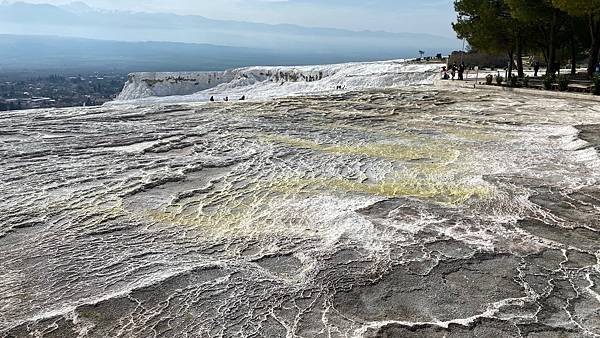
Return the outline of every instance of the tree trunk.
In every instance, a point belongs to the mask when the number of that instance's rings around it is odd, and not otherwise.
[[[547,49],[541,49],[542,53],[543,59],[546,64],[548,64],[548,54]]]
[[[555,73],[556,53],[556,45],[557,25],[558,17],[556,9],[553,13],[551,28],[550,33],[548,50],[549,54],[548,59],[548,65],[546,74],[551,75]]]
[[[516,56],[518,77],[522,78],[524,77],[523,56],[523,46],[521,30],[519,29],[517,32],[517,49]]]
[[[524,68],[522,56],[522,50],[519,50],[517,53],[517,67],[518,77],[523,78],[524,76]]]
[[[577,46],[576,39],[572,36],[570,45],[571,51],[571,73],[572,75],[576,75],[577,71]]]
[[[588,63],[588,76],[593,77],[595,73],[599,55],[600,53],[600,44],[598,40],[597,38],[595,42],[592,44],[592,49],[590,55],[590,59]]]
[[[508,73],[507,73],[509,78],[512,77],[513,66],[514,62],[514,50],[513,52],[512,50],[508,52],[509,60],[509,62]]]
[[[590,56],[588,64],[588,76],[593,77],[595,72],[597,63],[598,63],[598,59],[600,52],[600,20],[597,20],[593,15],[589,15],[589,25],[592,41],[590,52]]]

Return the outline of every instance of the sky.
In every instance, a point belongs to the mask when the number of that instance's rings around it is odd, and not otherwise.
[[[143,12],[159,12],[205,16],[209,18],[279,24],[285,23],[317,27],[329,27],[356,30],[382,30],[392,32],[403,32],[426,33],[449,37],[455,37],[450,26],[455,17],[452,0],[85,0],[84,2],[93,7],[105,9],[125,10]],[[73,0],[28,0],[27,2],[58,4],[67,4]]]

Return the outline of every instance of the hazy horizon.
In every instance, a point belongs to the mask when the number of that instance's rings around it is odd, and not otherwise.
[[[211,1],[201,0],[176,0],[167,2],[155,0],[141,2],[130,0],[117,1],[111,0],[90,0],[82,1],[60,0],[42,0],[12,1],[5,0],[4,5],[19,2],[42,4],[63,5],[74,4],[79,7],[83,4],[97,9],[152,13],[164,13],[180,15],[196,15],[217,20],[230,20],[269,24],[290,24],[308,27],[333,28],[357,31],[384,31],[394,33],[425,33],[450,38],[456,37],[450,24],[454,18],[452,0],[428,0],[416,2],[405,0],[373,0],[366,3],[355,0],[335,0],[324,3],[314,0],[215,0]]]
[[[257,64],[293,65],[326,62],[340,62],[411,58],[419,56],[419,50],[430,56],[440,53],[446,54],[459,48],[458,40],[425,32],[412,32],[398,33],[360,29],[369,27],[356,25],[350,29],[303,26],[294,21],[286,24],[266,23],[256,23],[258,17],[248,16],[245,21],[232,21],[228,19],[211,19],[194,12],[195,5],[184,15],[163,12],[159,13],[143,12],[151,10],[150,6],[128,7],[118,10],[107,10],[97,9],[81,2],[60,5],[47,3],[11,2],[4,1],[0,5],[0,34],[11,35],[3,38],[0,43],[4,50],[0,54],[0,69],[22,69],[65,65],[70,68],[75,64],[114,68],[116,62],[122,69],[140,69],[140,65],[147,65],[143,69],[205,69],[222,69],[234,66],[247,66]],[[58,40],[44,41],[40,36],[131,42],[158,42],[208,45],[259,50],[256,54],[237,49],[212,49],[201,46],[165,45],[139,46],[98,42],[84,42],[76,40]],[[279,2],[270,1],[263,6],[282,6]],[[25,36],[38,36],[36,40]],[[54,3],[63,1],[47,0]]]

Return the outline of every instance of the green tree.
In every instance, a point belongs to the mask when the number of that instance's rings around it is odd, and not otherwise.
[[[520,40],[521,30],[519,23],[511,17],[509,8],[503,0],[457,0],[454,4],[458,15],[457,22],[453,24],[453,28],[460,38],[466,39],[471,47],[475,49],[493,53],[506,53],[510,59],[509,70],[509,74],[512,73],[512,69],[517,48],[517,42]]]
[[[571,62],[571,74],[576,74],[577,70],[577,61],[586,57],[585,52],[587,52],[586,47],[590,45],[590,37],[587,31],[587,22],[583,18],[570,16],[567,25],[565,40],[569,41],[569,46],[567,47]]]
[[[554,6],[568,13],[573,16],[581,17],[586,19],[590,38],[590,45],[588,69],[588,75],[593,77],[600,52],[600,0],[552,0]]]
[[[547,74],[554,74],[557,70],[555,66],[557,59],[557,50],[559,47],[559,36],[563,35],[566,25],[569,20],[568,15],[553,5],[552,0],[505,0],[510,9],[512,17],[516,20],[528,24],[528,38],[537,42],[545,58],[548,65]]]

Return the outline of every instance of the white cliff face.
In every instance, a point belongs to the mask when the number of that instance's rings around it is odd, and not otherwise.
[[[199,91],[205,90],[230,81],[234,80],[234,74],[229,71],[224,72],[181,72],[177,73],[161,72],[151,72],[133,73],[129,75],[129,78],[123,90],[116,100],[131,100],[149,97],[158,97],[193,94]]]
[[[252,99],[259,99],[330,92],[338,90],[359,90],[373,88],[390,88],[417,85],[431,85],[438,76],[438,72],[442,65],[438,64],[413,64],[400,59],[392,61],[355,63],[331,65],[271,67],[249,67],[217,72],[148,73],[132,73],[122,92],[117,99],[117,102],[136,100],[141,103],[191,102],[206,101],[212,96],[218,99],[229,97],[234,99],[243,96]]]

